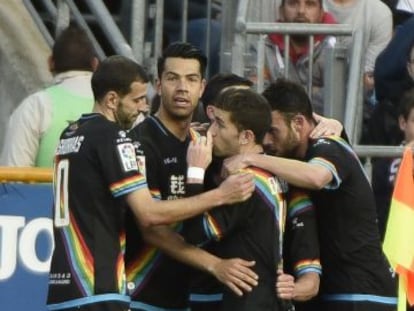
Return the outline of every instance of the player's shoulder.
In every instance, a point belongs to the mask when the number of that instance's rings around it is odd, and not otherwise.
[[[312,142],[310,146],[310,148],[317,149],[326,149],[347,148],[351,148],[349,144],[343,139],[341,137],[335,136],[324,136],[326,137],[321,137],[314,140],[312,140]]]

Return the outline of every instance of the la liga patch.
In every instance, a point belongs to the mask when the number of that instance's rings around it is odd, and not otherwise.
[[[138,167],[136,158],[135,149],[132,143],[122,143],[124,144],[119,144],[117,147],[119,155],[122,165],[123,169],[125,172],[134,171],[138,170]]]

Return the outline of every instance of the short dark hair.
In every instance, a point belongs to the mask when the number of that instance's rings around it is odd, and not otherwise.
[[[263,95],[267,100],[271,107],[272,111],[276,110],[285,115],[286,121],[290,121],[292,117],[299,113],[305,116],[306,119],[313,122],[313,111],[310,99],[302,85],[285,79],[279,79],[272,83],[264,90]]]
[[[222,91],[218,96],[215,102],[215,107],[231,113],[230,119],[235,125],[239,131],[244,130],[251,130],[255,136],[255,141],[257,144],[261,144],[265,135],[269,130],[271,126],[271,109],[266,99],[261,95],[250,89],[243,89],[234,87],[230,87]]]
[[[162,56],[158,58],[157,67],[158,77],[161,78],[162,73],[165,68],[165,63],[167,58],[175,57],[179,58],[190,59],[195,59],[199,62],[200,66],[200,73],[202,77],[204,77],[207,64],[207,58],[200,49],[194,46],[189,43],[183,42],[174,42],[168,46],[163,52]]]
[[[282,0],[280,5],[281,7],[285,5],[286,0]],[[319,5],[320,3],[321,8],[323,8],[323,0],[319,0]]]
[[[215,75],[209,80],[201,97],[201,100],[203,104],[204,110],[206,110],[207,105],[214,105],[214,100],[222,90],[230,86],[240,86],[253,87],[253,82],[245,78],[232,73],[220,73]]]
[[[414,108],[414,88],[412,88],[405,92],[404,92],[399,104],[399,108],[398,113],[399,111],[399,116],[402,116],[407,121],[411,112]]]
[[[52,56],[54,63],[54,72],[59,73],[71,70],[78,70],[93,71],[92,61],[96,56],[95,50],[85,31],[77,26],[75,25],[71,25],[63,30],[56,39],[52,49]]]
[[[121,97],[127,94],[131,91],[130,86],[134,81],[145,83],[149,83],[149,77],[144,68],[131,59],[119,55],[115,55],[107,58],[98,65],[98,67],[92,76],[91,84],[95,100],[98,101],[102,100],[106,93],[110,91],[116,91]]]

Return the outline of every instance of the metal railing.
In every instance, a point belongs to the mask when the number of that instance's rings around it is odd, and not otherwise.
[[[247,35],[258,35],[257,45],[258,49],[258,92],[263,88],[263,75],[264,53],[263,55],[265,37],[270,33],[279,33],[285,36],[285,45],[289,50],[289,36],[293,34],[309,34],[309,44],[312,48],[314,43],[313,36],[319,34],[338,36],[353,36],[353,44],[350,51],[339,45],[334,46],[329,52],[326,61],[324,76],[324,99],[327,115],[332,116],[342,121],[358,155],[365,157],[398,156],[402,154],[402,148],[398,147],[356,145],[362,128],[362,44],[363,36],[361,31],[353,31],[351,26],[338,24],[332,25],[274,23],[264,22],[254,22],[248,21],[249,9],[249,0],[228,0],[221,1],[222,23],[222,29],[220,55],[220,71],[225,72],[229,71],[241,75],[245,74],[245,59],[248,42]],[[33,5],[31,0],[23,0],[26,6],[49,45],[53,45],[55,35],[73,19],[86,30],[97,51],[98,55],[101,59],[107,57],[101,45],[97,40],[89,25],[92,20],[99,26],[116,53],[132,58],[147,66],[155,78],[156,74],[156,62],[162,51],[164,8],[164,0],[155,0],[151,6],[148,0],[133,0],[129,1],[130,35],[128,39],[124,37],[113,17],[109,12],[102,0],[85,0],[84,2],[92,13],[88,15],[82,14],[73,0],[57,0],[56,6],[52,0],[41,0],[44,9],[55,26],[55,34],[49,32],[44,21]],[[181,33],[181,40],[186,41],[188,20],[189,6],[188,0],[182,0]],[[146,36],[146,25],[149,18],[154,20],[154,36],[152,41],[148,42]],[[206,49],[209,53],[212,33],[210,27],[210,23],[207,23],[206,36]],[[211,20],[213,0],[206,0],[208,7],[206,19]],[[312,84],[312,67],[310,67],[307,87],[309,92]],[[285,53],[285,76],[288,72],[289,64],[288,57],[289,53]],[[266,0],[260,0],[263,5],[262,10],[269,10]]]
[[[33,0],[23,0],[24,4],[46,40],[49,46],[52,47],[57,34],[73,20],[86,31],[96,50],[97,54],[100,59],[104,59],[107,55],[91,29],[90,24],[91,21],[98,25],[103,34],[116,54],[122,55],[133,59],[149,68],[150,73],[155,77],[156,75],[156,63],[158,58],[162,52],[163,40],[164,0],[155,0],[155,3],[150,4],[148,0],[131,0],[128,3],[128,16],[121,16],[129,20],[129,38],[125,38],[114,19],[102,0],[84,0],[83,3],[90,9],[90,14],[85,14],[81,12],[73,0],[56,0],[56,6],[52,0],[42,0],[38,2],[47,16],[47,20],[54,24],[54,33],[50,33],[45,23],[45,17],[40,14],[33,4]],[[181,19],[181,41],[187,41],[187,35],[189,0],[182,0],[183,9]],[[212,35],[211,30],[211,22],[206,23],[205,52],[207,56],[210,52],[210,44]],[[154,36],[150,41],[146,41],[147,30],[147,22],[150,17],[154,22]],[[209,22],[212,19],[213,0],[206,0],[207,11],[206,18]],[[214,8],[218,8],[217,1],[214,1]],[[209,73],[207,70],[207,78]]]
[[[364,159],[364,163],[363,165],[366,173],[370,181],[372,180],[372,158],[395,158],[402,157],[405,147],[401,146],[380,146],[354,145],[353,148],[358,156]]]
[[[289,35],[302,34],[309,36],[309,59],[313,59],[314,35],[345,36],[353,36],[353,44],[350,52],[349,63],[343,52],[340,60],[342,68],[345,63],[349,69],[346,81],[342,74],[324,80],[323,102],[325,115],[336,118],[342,121],[352,143],[356,143],[361,132],[362,122],[362,110],[363,100],[361,84],[362,78],[361,64],[362,60],[362,42],[363,36],[361,31],[354,31],[352,25],[338,24],[328,24],[275,23],[249,22],[246,18],[248,10],[249,0],[240,0],[238,10],[235,27],[236,31],[232,51],[232,71],[240,75],[245,75],[247,70],[245,60],[249,46],[248,35],[259,35],[257,42],[257,89],[260,93],[263,89],[265,61],[265,39],[267,35],[274,33],[283,34],[285,43],[284,60],[284,76],[288,79],[289,67],[289,50],[290,46]],[[325,70],[324,74],[332,76],[339,72],[334,69],[339,63],[334,51],[331,58],[325,59]],[[309,60],[307,87],[308,94],[312,97],[312,84],[313,62]],[[346,94],[345,99],[339,98],[331,91],[340,89],[342,94]],[[339,44],[338,49],[344,49]],[[334,88],[333,80],[336,84]]]

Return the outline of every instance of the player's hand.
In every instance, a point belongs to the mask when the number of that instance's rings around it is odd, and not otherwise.
[[[234,174],[247,167],[248,166],[245,162],[247,155],[245,154],[240,154],[225,159],[223,162],[222,166],[222,170],[221,174],[223,178],[225,178],[230,175]]]
[[[219,188],[222,192],[223,201],[222,204],[231,204],[244,201],[250,198],[255,188],[254,178],[253,174],[247,173],[238,173],[229,176],[220,184]]]
[[[206,136],[206,134],[210,125],[210,123],[204,123],[196,122],[192,122],[190,125],[192,129],[193,129],[199,133],[200,135],[205,136]]]
[[[210,271],[218,280],[224,284],[234,292],[237,296],[242,296],[244,292],[250,292],[254,286],[258,286],[258,275],[250,268],[255,265],[255,261],[248,261],[237,258],[235,259],[224,259],[220,260],[217,264],[210,269]]]
[[[187,151],[187,161],[188,167],[197,167],[205,169],[208,167],[212,160],[212,138],[211,133],[207,131],[206,136],[201,136],[194,140],[190,142]]]
[[[276,295],[280,298],[284,300],[289,300],[293,299],[294,295],[295,287],[295,281],[293,276],[288,274],[283,273],[283,271],[279,269],[275,287],[276,291]]]
[[[317,123],[317,125],[310,134],[309,137],[313,139],[316,139],[325,136],[335,135],[336,136],[340,136],[343,129],[343,125],[338,121],[334,119],[326,118],[314,113],[313,116]]]

